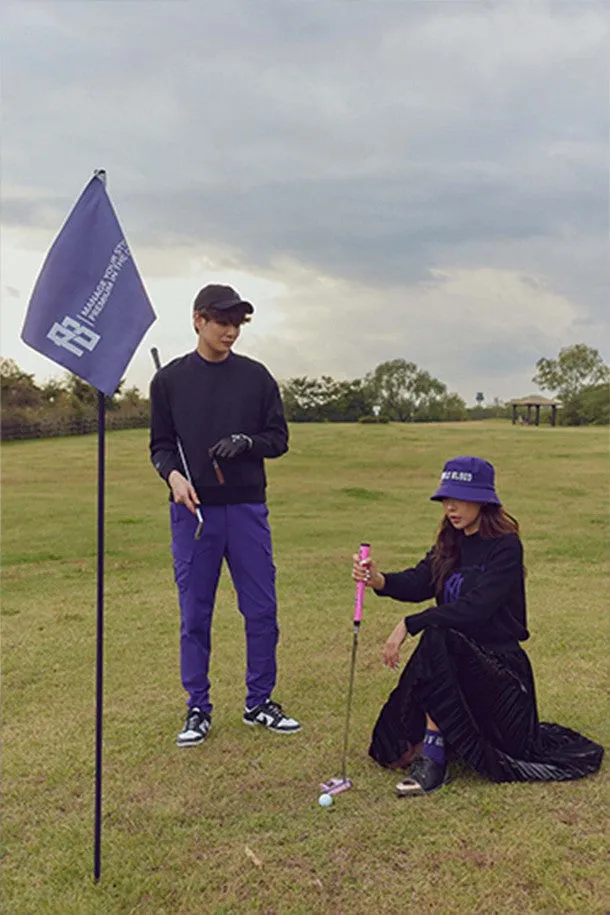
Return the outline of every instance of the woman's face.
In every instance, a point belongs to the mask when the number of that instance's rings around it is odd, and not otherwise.
[[[479,503],[447,498],[443,500],[443,507],[446,516],[454,528],[462,531],[467,535],[473,534],[477,532],[479,528],[481,507]]]

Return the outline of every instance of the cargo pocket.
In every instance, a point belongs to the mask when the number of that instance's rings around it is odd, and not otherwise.
[[[178,589],[182,592],[188,589],[192,570],[195,544],[194,536],[197,520],[185,506],[174,503],[170,503],[171,536],[172,540],[171,545],[173,560],[174,576]]]

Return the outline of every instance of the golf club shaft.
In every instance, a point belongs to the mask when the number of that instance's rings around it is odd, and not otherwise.
[[[351,660],[349,686],[348,690],[347,707],[344,737],[343,747],[341,772],[343,781],[347,780],[347,754],[349,735],[349,731],[354,680],[355,672],[355,665],[357,653],[358,641],[359,623],[355,623],[353,636]]]
[[[365,586],[364,582],[358,582],[356,587],[353,622],[354,627],[352,649],[345,729],[342,762],[342,777],[345,782],[347,775],[347,755],[352,698],[355,672],[355,666],[357,651],[359,627],[361,622],[365,590]],[[370,544],[366,543],[361,543],[359,549],[359,559],[363,560],[369,557],[370,551]]]
[[[225,485],[225,480],[223,472],[215,458],[210,457],[215,473],[216,477],[220,485]],[[161,366],[158,350],[156,347],[151,348],[151,353],[155,366],[158,371]],[[183,457],[184,453],[179,438],[177,438],[179,450],[180,450],[183,464],[185,468],[187,477],[191,482],[185,458]]]
[[[176,441],[177,447],[186,478],[194,489],[193,482],[183,447],[180,438],[176,435]],[[195,508],[195,512],[198,522],[198,526],[195,535],[195,539],[199,539],[204,521],[200,507],[198,504]],[[158,349],[154,347],[150,350],[153,362],[157,371],[161,368],[161,364]]]

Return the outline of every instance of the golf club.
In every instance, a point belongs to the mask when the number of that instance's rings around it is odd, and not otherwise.
[[[193,483],[183,447],[180,438],[176,435],[176,443],[187,481],[193,486]],[[194,536],[194,540],[199,540],[202,532],[204,521],[200,507],[196,506],[195,512],[198,522]],[[151,350],[151,354],[155,367],[157,371],[161,368],[161,364],[158,349],[154,346]]]
[[[353,638],[346,718],[342,759],[341,777],[332,778],[320,786],[324,793],[333,796],[349,789],[352,785],[352,781],[347,776],[347,752],[351,709],[359,629],[362,617],[365,589],[365,582],[357,582],[356,589],[353,622]],[[368,558],[370,551],[370,543],[361,543],[359,550],[359,561]]]

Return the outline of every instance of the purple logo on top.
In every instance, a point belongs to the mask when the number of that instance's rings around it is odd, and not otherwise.
[[[443,595],[444,603],[450,603],[459,599],[464,579],[463,575],[458,572],[454,572],[445,582]]]

